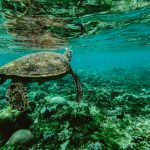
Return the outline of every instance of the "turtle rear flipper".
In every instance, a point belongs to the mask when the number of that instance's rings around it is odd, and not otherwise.
[[[16,109],[17,110],[22,111],[26,110],[29,103],[28,100],[27,94],[27,90],[25,86],[22,82],[12,82],[10,86],[8,88],[6,93],[6,97],[9,104],[12,109]]]
[[[80,80],[77,74],[71,69],[70,70],[71,74],[73,78],[76,85],[76,90],[77,94],[76,101],[79,102],[80,102],[81,98],[82,98],[83,92]]]

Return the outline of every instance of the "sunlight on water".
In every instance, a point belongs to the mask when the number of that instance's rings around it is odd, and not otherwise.
[[[105,29],[99,32],[95,35],[84,38],[77,39],[72,41],[72,47],[76,54],[75,59],[74,57],[75,66],[79,69],[86,70],[99,71],[115,68],[124,68],[148,66],[150,65],[149,59],[150,53],[150,20],[148,19],[144,20],[144,17],[150,10],[148,7],[146,10],[146,14],[144,14],[141,9],[139,11],[126,14],[126,15],[122,14],[122,19],[123,19],[129,22],[126,26],[126,24],[122,26],[118,26],[111,29]],[[106,20],[110,19],[114,21],[114,20],[118,19],[117,22],[121,16],[119,14],[119,18],[115,17],[107,17],[107,15],[106,14],[106,18],[103,16]],[[141,17],[136,15],[140,13],[143,16],[142,19],[135,18],[135,16],[137,17]],[[135,22],[129,21],[131,19],[132,21],[132,17],[129,16],[133,16]],[[77,53],[81,53],[79,55],[79,57]],[[128,18],[129,17],[131,18],[128,20]],[[75,62],[76,60],[78,63]]]

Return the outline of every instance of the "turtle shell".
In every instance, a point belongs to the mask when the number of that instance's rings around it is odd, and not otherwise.
[[[30,54],[28,55],[15,60],[5,65],[0,68],[0,73],[2,74],[9,75],[13,75],[23,77],[43,77],[56,76],[67,73],[69,70],[69,62],[66,57],[62,54],[51,52],[37,52],[39,53]]]

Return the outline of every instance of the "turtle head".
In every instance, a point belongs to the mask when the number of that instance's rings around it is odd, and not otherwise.
[[[6,79],[5,76],[5,74],[0,74],[0,85],[4,83]]]
[[[65,56],[68,60],[69,62],[71,60],[72,54],[72,50],[68,47],[67,46],[65,53],[64,54]]]

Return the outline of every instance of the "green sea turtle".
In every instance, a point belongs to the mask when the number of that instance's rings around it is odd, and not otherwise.
[[[27,91],[26,87],[26,83],[31,82],[43,82],[48,80],[52,80],[61,78],[67,75],[67,74],[71,74],[75,82],[76,86],[77,95],[76,99],[78,103],[82,96],[82,90],[80,80],[77,75],[72,69],[70,65],[71,55],[72,57],[72,51],[68,48],[66,48],[66,50],[64,54],[57,53],[53,52],[40,52],[27,55],[13,61],[1,67],[0,68],[0,85],[8,79],[11,79],[12,81],[6,92],[6,96],[10,106],[14,109],[16,109],[22,111],[26,109],[28,105]]]

